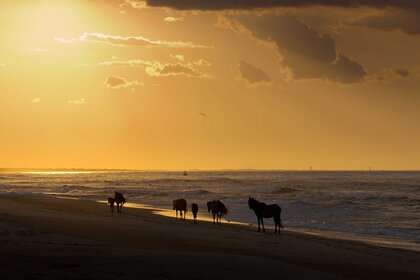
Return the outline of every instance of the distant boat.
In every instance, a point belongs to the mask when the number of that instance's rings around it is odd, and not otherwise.
[[[183,173],[183,176],[187,176],[188,174],[185,170]]]

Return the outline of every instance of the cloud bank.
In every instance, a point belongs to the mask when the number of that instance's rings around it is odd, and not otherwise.
[[[266,8],[287,7],[325,6],[336,7],[346,7],[350,8],[362,6],[377,8],[386,8],[390,7],[420,11],[420,1],[416,0],[339,0],[335,1],[327,0],[234,0],[236,1],[228,0],[146,0],[144,1],[136,1],[138,4],[145,3],[149,6],[154,7],[166,7],[181,10],[208,10],[212,11],[217,10],[245,10]]]
[[[367,72],[361,64],[337,50],[334,39],[327,34],[319,34],[313,29],[302,23],[293,16],[285,14],[279,15],[251,16],[237,16],[230,19],[225,19],[223,24],[225,28],[229,28],[263,42],[268,42],[275,47],[282,58],[280,64],[285,68],[289,69],[294,79],[315,79],[328,80],[336,83],[347,84],[355,83],[364,81]]]

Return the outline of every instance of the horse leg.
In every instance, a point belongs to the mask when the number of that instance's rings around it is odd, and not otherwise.
[[[257,215],[258,224],[258,228],[257,232],[260,232],[260,219]]]
[[[212,213],[213,217],[213,224],[215,224],[215,213]]]
[[[274,220],[275,225],[275,229],[274,233],[276,234],[277,232],[278,222],[275,218]]]
[[[280,216],[277,220],[278,234],[280,234],[281,223],[281,219]]]
[[[265,232],[264,221],[263,223],[263,218],[261,218],[261,222],[263,230],[263,232]]]

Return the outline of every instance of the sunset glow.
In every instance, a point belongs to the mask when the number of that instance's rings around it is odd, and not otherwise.
[[[0,128],[0,168],[108,168],[154,170],[225,169],[323,169],[342,170],[395,169],[416,170],[420,169],[420,94],[420,33],[418,11],[412,1],[390,1],[386,7],[373,1],[368,5],[359,2],[352,6],[315,1],[316,7],[301,0],[302,5],[284,4],[280,1],[263,1],[254,5],[254,1],[213,1],[107,1],[61,0],[15,1],[0,1]]]

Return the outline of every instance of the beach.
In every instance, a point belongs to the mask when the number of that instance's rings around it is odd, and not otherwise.
[[[182,221],[156,214],[154,209],[124,207],[122,214],[110,213],[109,208],[105,203],[76,199],[68,199],[46,196],[9,196],[0,196],[0,275],[2,279],[72,279],[246,279],[269,277],[281,279],[420,279],[420,253],[415,251],[382,247],[355,241],[342,240],[299,233],[284,229],[280,235],[274,235],[271,229],[264,233],[257,233],[255,227],[226,223],[218,226],[203,220],[194,225],[190,220]]]

